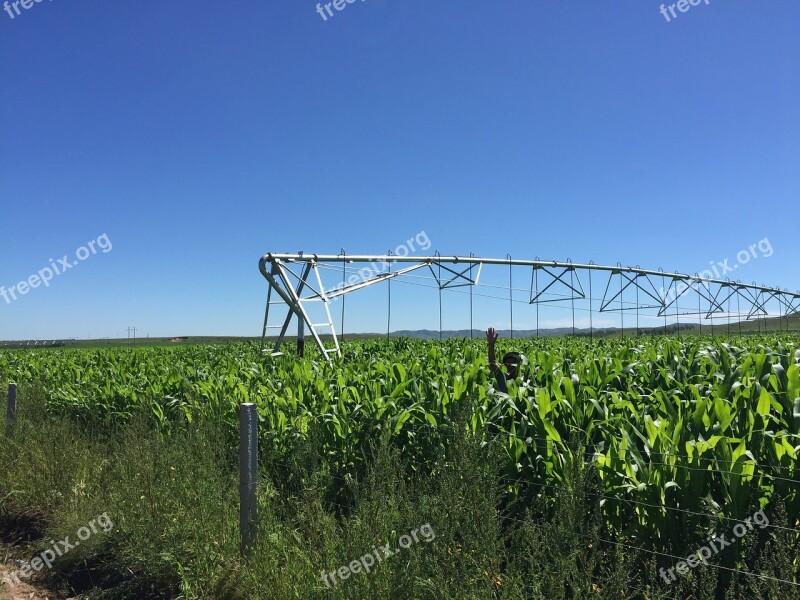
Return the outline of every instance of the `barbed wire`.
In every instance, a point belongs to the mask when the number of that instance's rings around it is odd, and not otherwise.
[[[618,496],[610,496],[600,493],[592,492],[588,490],[582,490],[584,494],[606,500],[614,501],[661,510],[677,512],[698,516],[710,519],[719,519],[737,523],[747,525],[747,521],[742,520],[713,513],[704,513],[663,505],[659,505],[647,503]],[[550,484],[519,479],[509,481],[515,484],[546,487],[555,490],[564,489],[556,484]],[[763,528],[769,528],[800,535],[800,528],[786,527],[769,524],[765,524]],[[566,483],[561,485],[566,487]]]
[[[712,519],[716,518],[746,525],[746,521],[716,514],[708,514],[670,506],[652,504],[636,500],[585,491],[586,495],[608,500],[667,511],[672,511]],[[466,427],[460,431],[454,428],[448,430],[445,425],[417,424],[414,428],[402,426],[398,429],[389,425],[388,431],[394,430],[395,435],[425,431],[444,436],[461,437],[470,432]],[[666,558],[683,560],[683,557],[610,539],[585,534],[587,538]],[[649,461],[645,465],[665,466],[715,474],[727,474],[739,477],[755,477],[756,473],[750,474],[709,468],[705,469],[679,464]],[[745,576],[755,577],[781,584],[800,587],[796,582],[749,571],[712,564],[706,566],[728,571]],[[592,445],[580,440],[557,440],[547,437],[527,435],[525,439],[540,440],[551,447],[568,446],[585,449]],[[512,479],[508,476],[500,476],[502,482],[524,485],[539,486],[555,490],[566,489],[566,484],[556,485],[522,479]],[[497,514],[498,518],[511,522],[539,527],[559,528],[553,524],[543,525],[518,519],[509,515]],[[298,418],[305,420],[319,419],[323,422],[331,422],[331,415],[319,415],[305,414]],[[799,481],[761,472],[760,474],[773,480],[797,484]],[[799,529],[767,524],[765,528],[799,534]],[[649,454],[694,460],[701,457],[683,457],[666,453],[647,453]],[[762,469],[778,467],[751,462],[745,464]],[[289,464],[275,461],[267,464],[282,466],[289,469],[296,468]],[[325,502],[349,512],[352,508],[333,502]],[[517,436],[501,430],[496,433],[521,440],[522,436]],[[351,483],[353,480],[327,474],[333,479]],[[598,465],[596,460],[583,461],[588,465]],[[281,435],[278,431],[268,431],[264,434]],[[709,462],[723,462],[736,463],[709,458]],[[447,468],[448,464],[437,466],[437,468]],[[565,530],[572,535],[576,535],[574,531]]]
[[[625,498],[621,496],[614,496],[585,490],[582,492],[589,496],[605,500],[620,502],[627,504],[671,512],[676,512],[706,518],[711,520],[716,519],[747,525],[746,521],[726,516],[716,513],[703,513],[677,507],[673,507],[662,504],[653,504],[634,499]],[[570,491],[566,484],[549,484],[528,479],[514,478],[501,474],[498,479],[504,483],[515,485],[541,487],[557,491],[565,489]],[[343,477],[326,472],[323,477],[343,482],[349,486],[357,482],[354,477]],[[768,524],[762,527],[795,534],[800,534],[800,529],[791,527]],[[268,464],[284,467],[288,470],[296,469],[298,465],[292,465],[278,461],[272,461]],[[452,468],[452,465],[440,465],[440,468]]]
[[[743,575],[756,577],[773,582],[790,585],[794,587],[800,588],[800,583],[752,572],[723,566],[712,563],[706,563],[705,566],[728,571]],[[599,538],[600,541],[621,546],[655,555],[671,558],[681,561],[685,560],[685,557],[681,557],[657,551],[641,548],[620,542]]]
[[[684,562],[686,557],[650,549],[623,542],[608,539],[598,535],[592,535],[585,531],[581,533],[574,530],[565,529],[554,523],[540,524],[530,521],[526,521],[506,515],[498,514],[497,518],[520,525],[528,525],[540,530],[556,531],[560,533],[623,547],[636,551]],[[800,589],[800,583],[754,572],[725,566],[714,563],[704,562],[704,566],[709,568],[723,570],[740,575],[757,578],[794,587]],[[330,506],[336,506],[348,513],[352,511],[352,507],[347,507],[332,501],[325,501]]]
[[[753,478],[756,474],[739,473],[729,470],[711,469],[713,465],[727,464],[732,465],[741,463],[716,458],[704,457],[690,457],[686,455],[663,452],[653,452],[646,449],[635,448],[646,466],[654,465],[681,468],[698,472],[712,472]],[[534,435],[521,436],[499,429],[495,435],[506,435],[510,439],[517,439],[521,441],[534,440],[555,446],[566,446],[574,449],[595,447],[593,452],[597,452],[597,444],[582,440],[557,440],[553,438]],[[405,433],[412,433],[416,434],[423,431],[431,431],[440,436],[455,438],[462,437],[471,431],[466,428],[462,431],[448,430],[446,425],[434,425],[422,423],[409,427],[404,426],[393,434],[398,435]],[[750,466],[760,470],[759,474],[777,481],[800,484],[800,479],[790,479],[763,471],[775,469],[785,471],[797,472],[799,467],[790,467],[779,465],[765,465],[753,460],[742,464],[746,466]],[[690,462],[697,460],[710,463],[708,468],[700,468],[690,465],[652,461],[649,456],[663,456],[671,458],[686,460]],[[297,417],[301,420],[317,421],[324,423],[335,423],[330,414],[310,414]],[[488,420],[484,427],[496,424]],[[393,428],[390,422],[385,431],[389,431]],[[625,453],[633,453],[633,449],[627,449]]]
[[[495,514],[496,518],[508,523],[532,527],[540,531],[554,531],[567,536],[572,536],[582,539],[586,542],[594,541],[675,561],[685,561],[686,557],[645,547],[616,539],[610,539],[606,536],[583,531],[565,528],[556,523],[537,523],[529,519],[525,520],[506,514]],[[790,580],[704,561],[703,566],[712,569],[721,570],[745,577],[753,577],[794,588],[800,588],[800,583]],[[626,589],[643,593],[650,597],[657,597],[666,600],[678,600],[665,590],[656,588],[641,588],[631,585],[625,585]],[[355,510],[355,505],[348,506],[332,500],[324,500],[323,504],[329,508],[334,507],[340,509],[342,514],[350,514]],[[566,484],[555,485],[528,482],[524,480],[510,480],[506,476],[505,480],[509,482],[520,482],[553,489],[566,488]],[[585,494],[602,498],[627,502],[626,499],[595,494],[582,490]],[[278,461],[273,461],[269,464],[290,468],[294,466]],[[771,526],[775,529],[799,533],[799,530],[775,526]],[[326,477],[342,481],[348,481],[343,478],[326,473]],[[746,524],[746,521],[723,517],[719,517],[737,523]],[[711,518],[720,516],[701,513],[690,513]],[[685,512],[692,512],[670,507],[658,507]]]

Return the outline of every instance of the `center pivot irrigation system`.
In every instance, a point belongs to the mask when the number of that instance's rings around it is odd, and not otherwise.
[[[713,318],[727,318],[729,330],[732,317],[736,317],[741,332],[741,322],[768,317],[779,317],[779,327],[783,328],[783,319],[800,311],[800,293],[754,284],[639,268],[553,261],[492,258],[469,256],[443,256],[347,255],[342,251],[339,255],[295,254],[267,254],[260,259],[259,269],[269,284],[261,343],[262,351],[278,357],[293,315],[298,319],[298,346],[301,353],[306,329],[327,359],[342,352],[330,308],[331,301],[350,293],[384,282],[388,284],[387,336],[391,321],[391,283],[393,279],[436,289],[439,293],[439,332],[442,336],[442,292],[467,287],[470,300],[470,332],[472,332],[473,295],[508,301],[512,338],[514,303],[536,305],[537,335],[539,304],[556,303],[572,308],[572,329],[575,334],[575,303],[589,302],[590,336],[594,335],[591,313],[619,312],[624,336],[624,312],[635,311],[637,332],[640,316],[663,317],[666,331],[667,318],[673,316],[679,321],[681,315],[694,315],[702,319],[711,319],[713,332]],[[480,284],[481,274],[488,268],[506,268],[508,277],[508,286]],[[281,325],[268,325],[271,306],[282,306],[287,312]],[[311,321],[309,307],[320,302],[324,308],[325,322],[317,323]],[[321,271],[341,273],[341,284],[325,288]],[[602,299],[592,296],[592,275],[602,278],[605,285]],[[513,287],[514,273],[521,271],[530,284],[524,288]],[[272,329],[280,329],[273,348],[266,349],[267,332]],[[506,296],[480,294],[472,290],[481,288],[506,291]],[[525,300],[514,299],[515,290],[518,295],[525,291]],[[327,346],[320,335],[331,335]],[[340,333],[344,330],[344,302]],[[420,284],[425,279],[430,285]]]

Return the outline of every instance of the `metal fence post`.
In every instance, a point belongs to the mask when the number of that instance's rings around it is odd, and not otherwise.
[[[240,551],[244,554],[255,538],[257,511],[258,451],[258,413],[254,403],[242,403],[239,411],[240,429],[240,445],[239,449],[240,465]]]
[[[14,383],[10,383],[8,388],[7,409],[7,419],[10,424],[14,421],[16,412],[16,399],[17,385]]]

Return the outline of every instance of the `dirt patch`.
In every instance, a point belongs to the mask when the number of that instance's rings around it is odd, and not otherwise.
[[[16,568],[13,563],[0,565],[0,599],[5,600],[54,600],[56,597],[49,591],[30,584],[23,580],[18,583],[13,580]]]
[[[42,521],[37,518],[14,518],[3,514],[0,518],[0,600],[54,600],[59,597],[47,590],[37,586],[34,580],[20,577],[15,562],[21,557],[17,544],[29,542],[41,536],[42,528]]]
[[[18,569],[15,563],[15,554],[10,546],[0,543],[0,600],[63,600],[69,598],[65,595],[59,595],[38,585],[34,579],[26,579],[19,576]]]

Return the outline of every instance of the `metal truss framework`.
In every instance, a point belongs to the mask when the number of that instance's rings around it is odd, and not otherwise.
[[[800,293],[764,286],[733,281],[628,267],[553,261],[488,258],[438,255],[423,257],[384,255],[358,255],[276,254],[270,253],[260,258],[259,269],[269,283],[261,345],[262,350],[278,356],[293,315],[298,318],[298,340],[302,340],[307,330],[325,357],[342,354],[329,304],[332,300],[376,284],[412,274],[416,271],[429,271],[439,291],[441,324],[441,291],[462,287],[476,288],[485,265],[506,266],[509,271],[509,297],[513,337],[512,267],[531,268],[531,279],[527,303],[537,305],[537,331],[538,327],[538,305],[544,303],[572,303],[574,331],[574,301],[588,300],[592,308],[592,273],[607,274],[608,278],[598,313],[636,311],[637,319],[640,313],[659,317],[693,315],[707,319],[734,314],[745,320],[770,316],[766,305],[771,301],[778,306],[780,318],[800,312]],[[347,282],[343,278],[347,265],[382,265],[383,269],[366,269],[368,275],[356,277],[357,281]],[[343,272],[342,284],[326,290],[319,270],[327,268]],[[287,310],[282,325],[268,326],[270,310],[274,305],[281,305]],[[326,317],[324,322],[312,323],[308,308],[311,303],[321,303]],[[280,329],[274,348],[265,351],[264,347],[269,329]],[[680,306],[681,298],[686,300],[692,295],[692,307]],[[588,278],[589,292],[588,298],[580,277]],[[321,336],[329,332],[332,341],[326,346]],[[623,301],[626,294],[635,296],[635,301]],[[736,313],[731,312],[731,302],[736,302]]]

